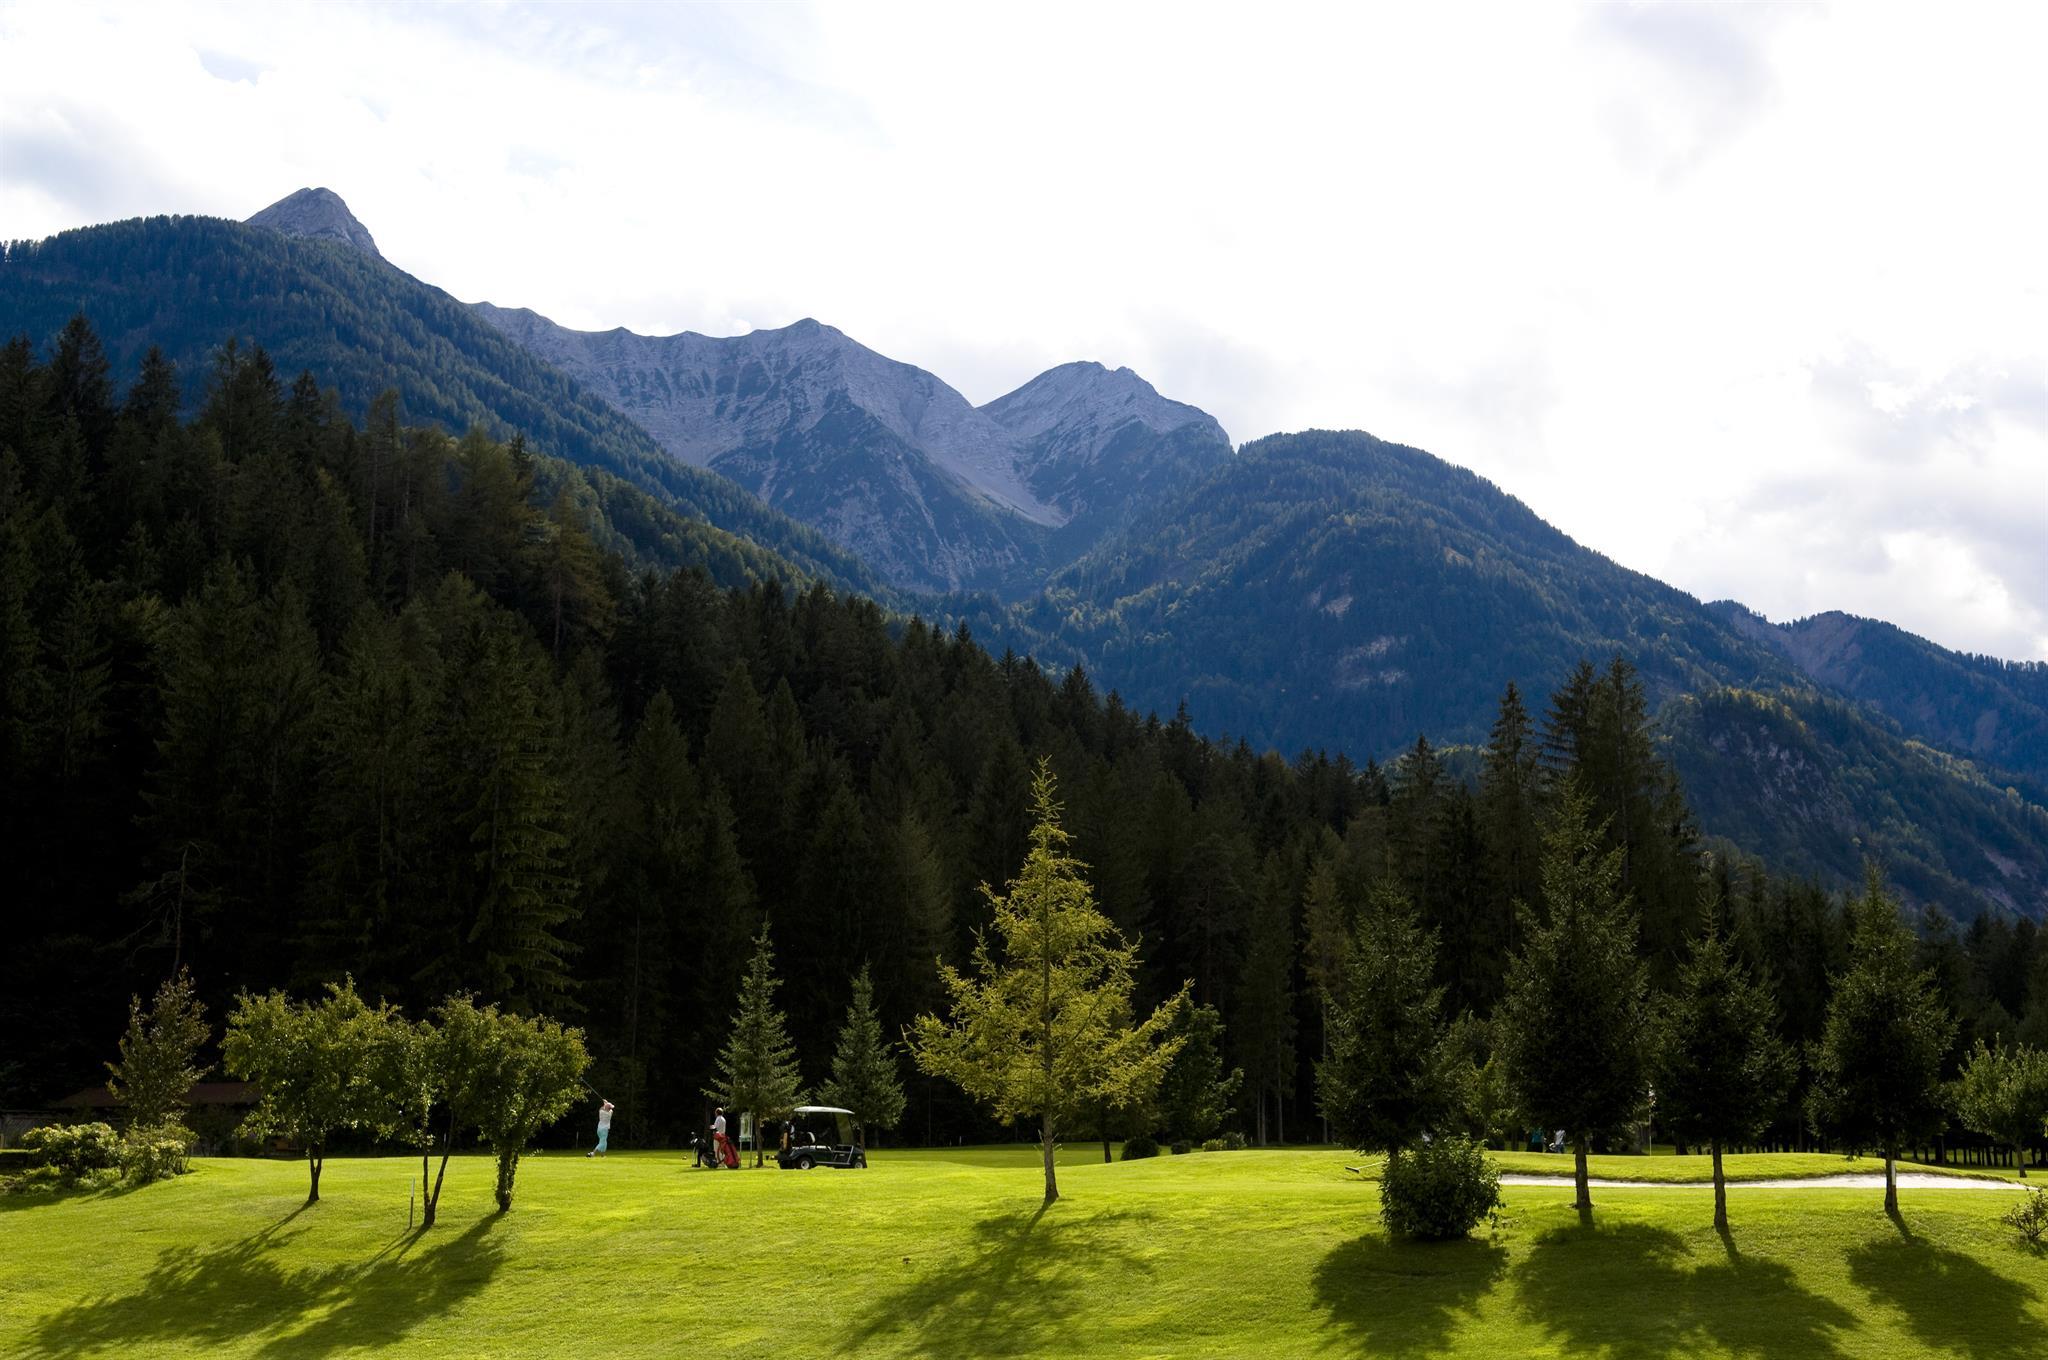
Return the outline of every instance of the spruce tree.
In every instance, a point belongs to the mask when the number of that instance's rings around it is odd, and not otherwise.
[[[732,1111],[751,1114],[756,1167],[763,1163],[761,1129],[766,1121],[786,1117],[802,1099],[795,1047],[787,1035],[784,1016],[774,1003],[774,992],[780,984],[774,973],[768,923],[763,922],[741,987],[739,1004],[718,1062],[718,1085],[704,1092]]]
[[[1677,990],[1659,1001],[1655,1066],[1657,1107],[1662,1122],[1683,1141],[1707,1142],[1712,1156],[1716,1229],[1727,1228],[1723,1147],[1753,1141],[1772,1121],[1793,1075],[1793,1057],[1777,1036],[1778,1012],[1772,996],[1729,952],[1718,928],[1719,895],[1710,881],[1702,911],[1702,928],[1677,979]]]
[[[1520,921],[1525,947],[1510,963],[1497,1034],[1518,1106],[1547,1126],[1565,1129],[1574,1149],[1576,1205],[1582,1216],[1591,1214],[1586,1159],[1593,1136],[1622,1126],[1642,1110],[1647,1090],[1644,1033],[1647,1018],[1645,970],[1636,953],[1638,926],[1632,901],[1619,888],[1621,852],[1600,848],[1602,829],[1588,823],[1588,799],[1575,783],[1567,785],[1546,841],[1541,869],[1544,915],[1524,907]]]
[[[904,1112],[906,1101],[894,1052],[884,1039],[875,1006],[869,969],[865,964],[853,980],[852,997],[834,1055],[832,1077],[821,1090],[822,1099],[851,1111],[860,1145],[864,1147],[867,1128],[894,1128]]]
[[[1849,969],[1837,980],[1815,1056],[1815,1079],[1808,1106],[1815,1128],[1853,1150],[1875,1148],[1885,1157],[1885,1212],[1897,1213],[1895,1161],[1908,1142],[1937,1134],[1946,1118],[1941,1089],[1941,1065],[1956,1023],[1937,995],[1932,974],[1915,966],[1915,940],[1872,865],[1863,896],[1853,904]]]
[[[1458,1113],[1458,1086],[1445,1044],[1441,1011],[1444,989],[1433,984],[1437,942],[1435,932],[1423,929],[1406,897],[1384,881],[1373,888],[1347,952],[1343,1001],[1331,1007],[1331,1055],[1317,1067],[1319,1103],[1334,1135],[1363,1152],[1384,1152],[1396,1159],[1426,1133],[1443,1132]]]

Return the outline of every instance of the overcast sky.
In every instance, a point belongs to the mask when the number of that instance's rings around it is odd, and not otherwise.
[[[1414,6],[1376,8],[1016,6],[241,8],[159,4],[0,4],[0,238],[161,211],[244,217],[303,184],[340,192],[394,263],[464,299],[530,306],[570,326],[730,334],[814,316],[985,401],[1070,358],[1133,366],[1165,393],[1211,410],[1238,440],[1311,426],[1367,429],[1481,471],[1583,542],[1707,599],[1732,595],[1778,620],[1836,608],[1890,619],[1954,648],[2048,659],[2048,79],[2048,6]]]

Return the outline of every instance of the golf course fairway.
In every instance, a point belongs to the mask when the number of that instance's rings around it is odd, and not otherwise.
[[[13,1356],[729,1356],[1249,1356],[1906,1357],[2036,1360],[2048,1352],[2048,1261],[1997,1220],[2018,1194],[1905,1189],[1896,1221],[1873,1190],[1730,1188],[1731,1234],[1712,1231],[1710,1189],[1600,1189],[1591,1227],[1580,1226],[1567,1188],[1511,1186],[1498,1228],[1449,1245],[1390,1243],[1379,1225],[1373,1166],[1339,1150],[1218,1152],[1103,1165],[1097,1145],[1064,1150],[1060,1202],[1041,1213],[1035,1148],[876,1151],[868,1171],[694,1171],[682,1154],[530,1155],[521,1163],[513,1212],[494,1214],[487,1158],[452,1161],[438,1226],[422,1235],[405,1226],[416,1161],[333,1159],[323,1175],[321,1203],[307,1207],[302,1163],[202,1159],[188,1176],[127,1193],[0,1197],[0,1355]],[[1732,1176],[1870,1171],[1867,1160],[1730,1157]],[[1597,1176],[1661,1161],[1664,1180],[1702,1159],[1597,1158]]]

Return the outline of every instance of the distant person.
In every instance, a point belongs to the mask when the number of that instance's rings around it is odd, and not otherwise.
[[[595,1148],[586,1154],[587,1157],[596,1157],[605,1155],[608,1148],[608,1139],[614,1108],[611,1102],[604,1100],[601,1104],[597,1121],[597,1142]]]
[[[726,1120],[721,1106],[715,1107],[712,1128],[714,1149],[719,1160],[729,1167],[736,1167],[738,1163],[737,1155],[728,1139]]]
[[[1561,1128],[1555,1131],[1554,1140],[1548,1150],[1549,1152],[1562,1154],[1565,1150],[1566,1138],[1566,1130]]]

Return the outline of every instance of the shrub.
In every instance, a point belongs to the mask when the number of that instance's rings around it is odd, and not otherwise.
[[[168,1123],[149,1127],[128,1129],[120,1144],[120,1164],[124,1179],[136,1186],[186,1173],[188,1157],[197,1138],[193,1132],[179,1124]]]
[[[121,1142],[114,1129],[104,1122],[74,1125],[48,1125],[28,1130],[19,1141],[19,1146],[35,1154],[36,1170],[45,1174],[32,1177],[39,1184],[70,1185],[91,1177],[93,1173],[117,1169],[121,1163]]]
[[[1247,1143],[1243,1134],[1236,1131],[1229,1131],[1222,1135],[1220,1141],[1223,1146],[1223,1150],[1232,1151],[1240,1151],[1245,1150]]]
[[[1122,1160],[1131,1160],[1156,1157],[1160,1149],[1156,1139],[1148,1135],[1139,1135],[1126,1140],[1122,1146],[1121,1155]]]
[[[1206,1139],[1201,1145],[1201,1152],[1218,1152],[1227,1150],[1227,1143],[1222,1137]]]
[[[2048,1190],[2036,1187],[2026,1187],[2024,1199],[2003,1214],[2002,1221],[2016,1230],[2028,1244],[2039,1248],[2048,1237]]]
[[[1193,1145],[1190,1141],[1180,1140],[1172,1143],[1170,1150],[1175,1155],[1184,1155],[1193,1151]]]
[[[1436,1240],[1461,1238],[1482,1221],[1493,1222],[1501,1202],[1498,1175],[1476,1143],[1461,1135],[1445,1137],[1389,1158],[1381,1182],[1381,1218],[1389,1232],[1402,1236]]]

